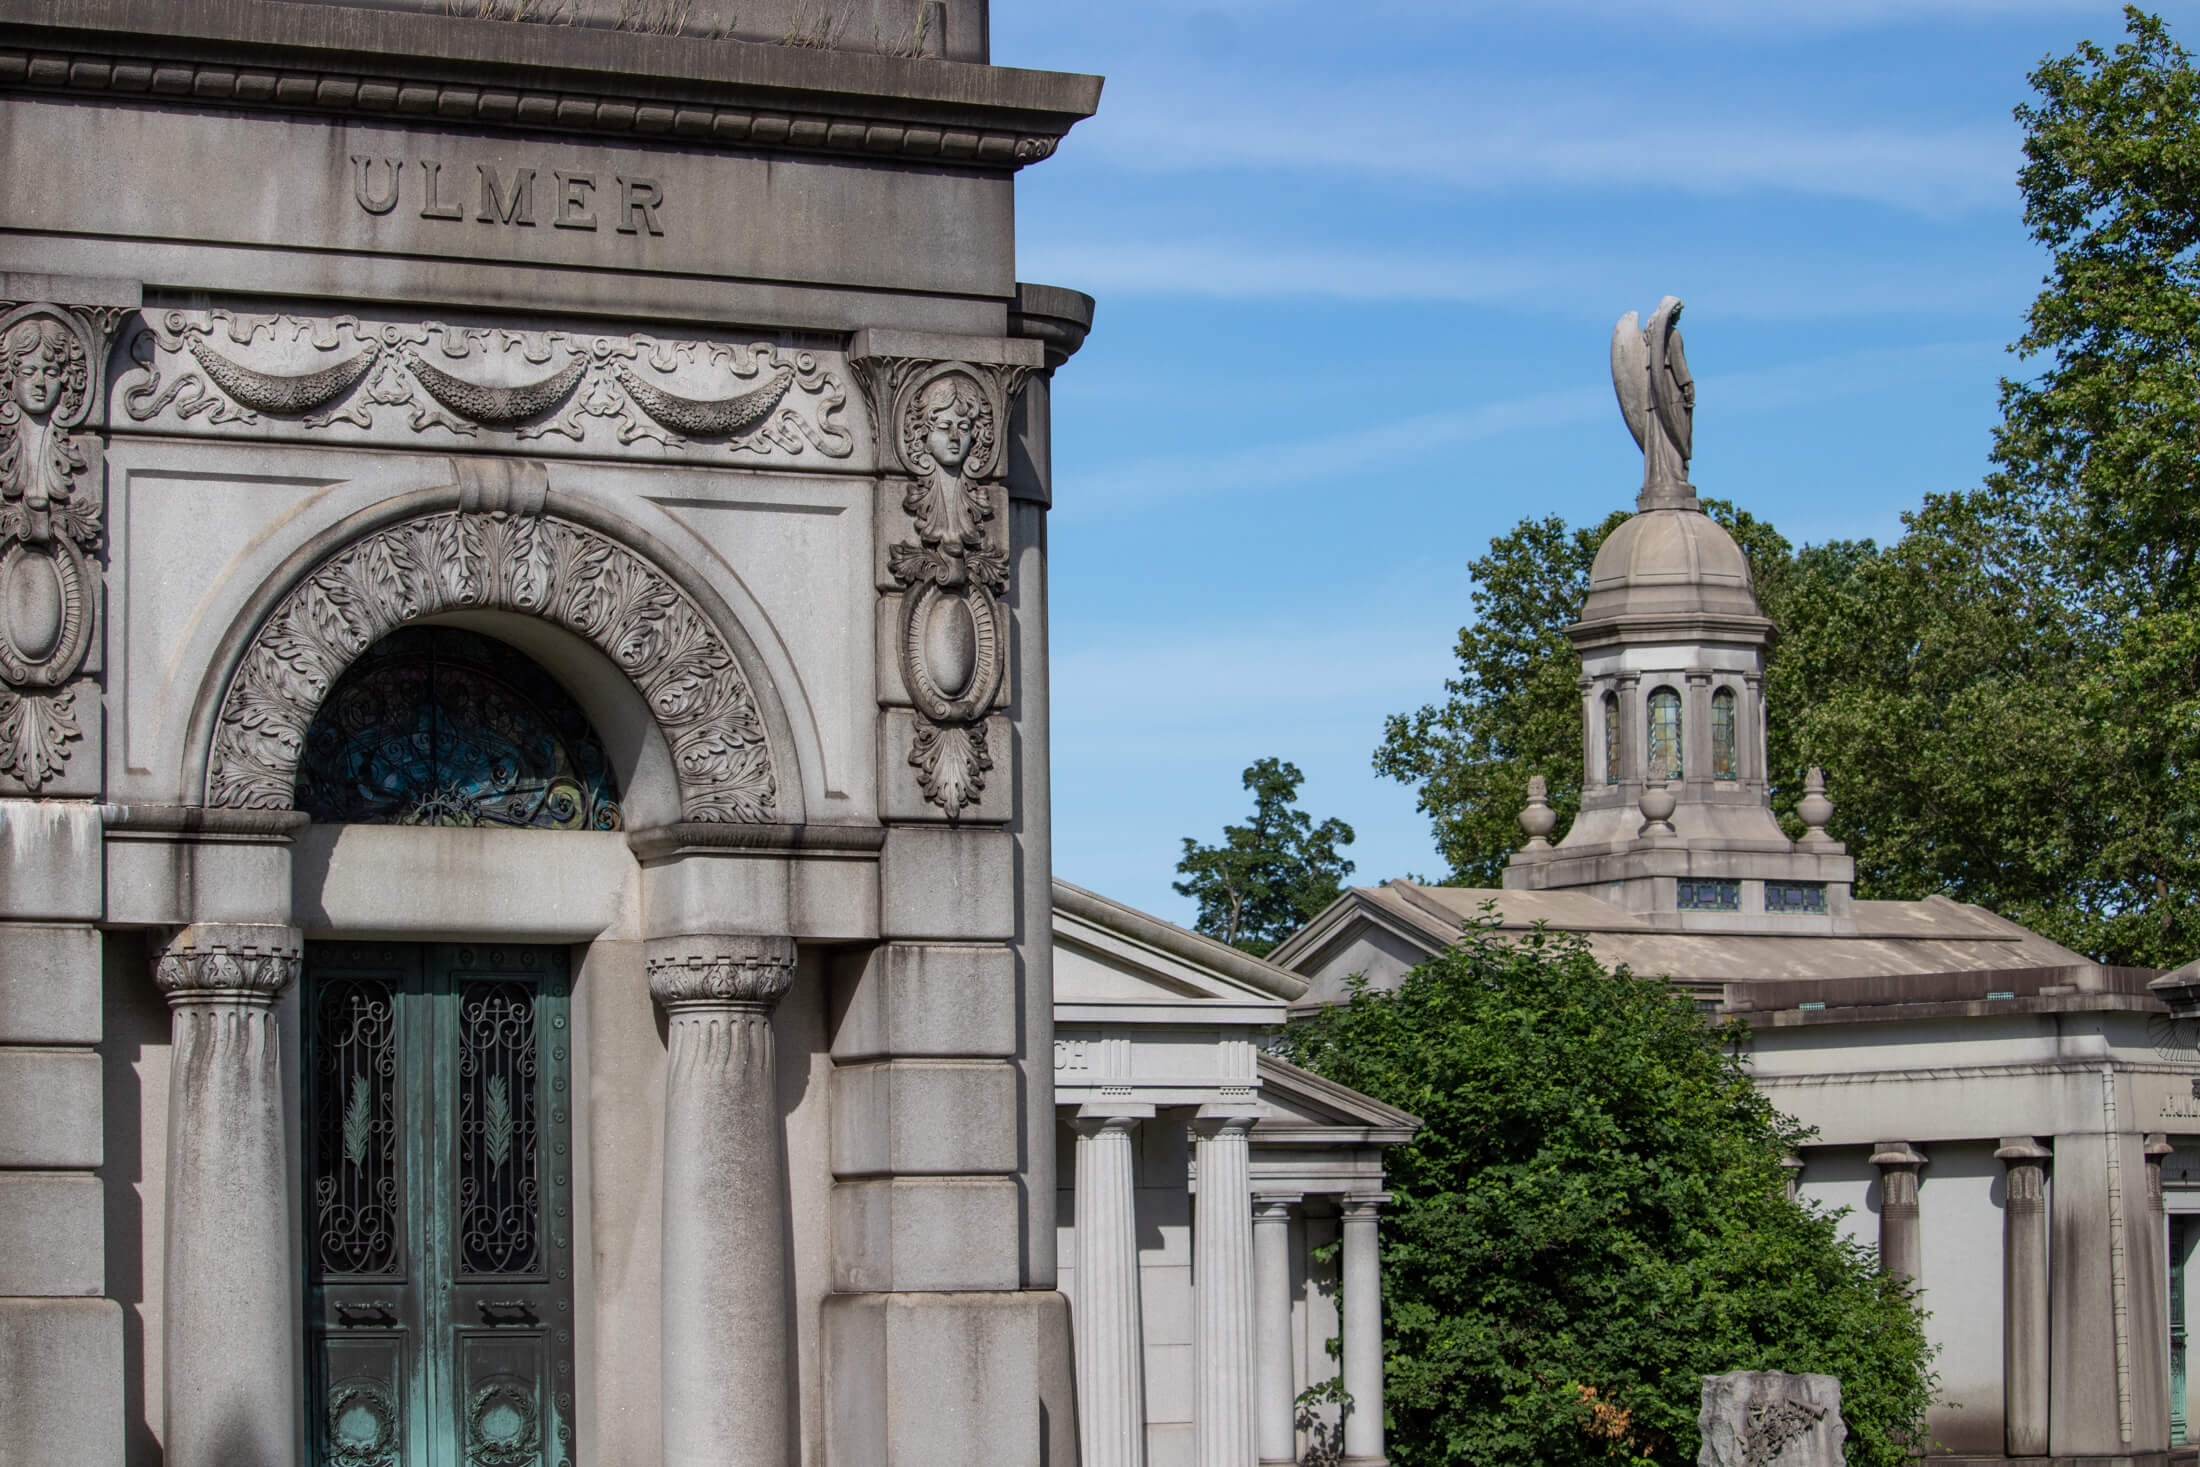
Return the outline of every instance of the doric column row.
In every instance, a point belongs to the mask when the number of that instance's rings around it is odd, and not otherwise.
[[[1198,1183],[1194,1223],[1195,1353],[1194,1458],[1205,1467],[1254,1467],[1258,1451],[1255,1436],[1253,1245],[1249,1132],[1258,1116],[1239,1106],[1203,1106],[1192,1123]]]
[[[1081,1467],[1141,1467],[1145,1459],[1145,1417],[1143,1383],[1143,1336],[1135,1204],[1134,1127],[1155,1114],[1152,1105],[1084,1106],[1072,1123],[1077,1134],[1075,1192],[1075,1303],[1073,1312]]]
[[[691,935],[649,940],[646,952],[650,989],[668,1021],[664,1143],[661,1330],[663,1453],[669,1467],[788,1467],[792,1342],[785,1277],[787,1169],[777,1091],[771,1012],[795,976],[795,944],[784,937]]]

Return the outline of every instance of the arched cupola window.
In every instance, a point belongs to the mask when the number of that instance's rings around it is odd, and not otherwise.
[[[336,682],[307,731],[294,802],[320,822],[609,830],[621,826],[619,791],[602,742],[579,705],[546,670],[509,644],[461,628],[417,627],[394,631],[363,653]]]
[[[1734,690],[1723,687],[1715,691],[1711,699],[1712,776],[1715,781],[1739,780],[1737,701]]]
[[[1648,779],[1653,782],[1673,781],[1683,778],[1682,735],[1682,713],[1680,695],[1670,687],[1659,687],[1650,694],[1648,705]]]
[[[1616,785],[1622,781],[1621,752],[1621,704],[1616,693],[1607,691],[1602,698],[1604,781],[1607,785]]]

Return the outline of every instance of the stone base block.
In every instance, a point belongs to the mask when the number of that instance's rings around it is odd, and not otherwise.
[[[104,1283],[104,1222],[102,1185],[96,1175],[86,1172],[0,1172],[0,1296],[97,1296]]]
[[[1007,1177],[876,1179],[835,1183],[831,1203],[834,1250],[833,1286],[837,1291],[986,1289],[1015,1290],[1020,1282],[1021,1200],[1015,1183]]]
[[[836,1066],[832,1079],[832,1168],[838,1178],[872,1175],[1005,1175],[1015,1172],[1018,1159],[1017,1073],[1010,1063],[999,1060],[891,1060]]]
[[[831,1043],[835,1062],[896,1057],[1013,1057],[1019,1039],[1015,955],[1010,947],[993,945],[887,943],[847,962],[839,982],[842,999]]]
[[[837,1467],[925,1467],[940,1463],[985,1463],[992,1467],[1072,1467],[1077,1458],[1068,1304],[1059,1292],[835,1294],[822,1307],[826,1380],[825,1460]]]
[[[1015,936],[1017,884],[1011,835],[1002,830],[903,825],[889,828],[880,861],[880,933],[890,938],[931,939],[953,942],[1008,941]]]
[[[124,1456],[122,1307],[108,1299],[0,1299],[0,1461],[12,1467],[69,1467],[121,1463]]]

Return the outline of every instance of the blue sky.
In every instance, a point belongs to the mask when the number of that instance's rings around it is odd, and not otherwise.
[[[1699,393],[1693,482],[1768,519],[1797,542],[1897,535],[1903,509],[1981,477],[2006,353],[2045,264],[2023,230],[2015,184],[2026,73],[2044,56],[2122,33],[2120,6],[2047,0],[1632,0],[1330,1],[992,0],[996,62],[1107,75],[1101,112],[1019,182],[1019,276],[1098,296],[1094,335],[1055,383],[1056,506],[1052,517],[1055,861],[1059,875],[1182,922],[1194,908],[1170,889],[1183,835],[1209,840],[1250,808],[1238,774],[1255,757],[1277,755],[1307,772],[1303,804],[1358,828],[1356,883],[1443,870],[1411,791],[1371,771],[1384,716],[1440,697],[1469,597],[1466,563],[1525,514],[1556,513],[1577,524],[1632,501],[1641,463],[1612,401],[1606,345],[1616,317],[1679,294]],[[2200,2],[2163,6],[2181,40],[2200,41]]]

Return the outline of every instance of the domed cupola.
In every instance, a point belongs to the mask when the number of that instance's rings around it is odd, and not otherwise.
[[[1677,327],[1683,303],[1667,296],[1644,329],[1630,312],[1616,329],[1611,353],[1615,391],[1646,466],[1636,514],[1610,533],[1596,555],[1580,619],[1565,631],[1582,658],[1584,777],[1581,812],[1557,846],[1535,836],[1507,868],[1506,886],[1539,889],[1591,887],[1627,908],[1690,926],[1766,915],[1846,918],[1852,866],[1841,847],[1815,828],[1801,848],[1787,839],[1770,810],[1763,692],[1766,654],[1776,632],[1756,600],[1748,560],[1731,535],[1705,512],[1688,477],[1695,395]]]

